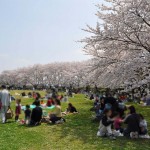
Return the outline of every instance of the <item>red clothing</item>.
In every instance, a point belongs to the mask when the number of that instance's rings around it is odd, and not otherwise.
[[[118,119],[115,119],[114,123],[114,127],[115,129],[119,129],[121,126],[121,118],[116,118]]]
[[[21,104],[16,104],[15,114],[17,115],[21,114]]]
[[[120,96],[120,100],[124,101],[125,99],[126,101],[126,96],[122,96],[124,95]]]
[[[46,104],[49,108],[52,104],[53,106],[53,102],[54,103],[52,99],[48,99],[47,104]]]

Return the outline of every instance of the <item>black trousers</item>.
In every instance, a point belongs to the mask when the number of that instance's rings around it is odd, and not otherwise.
[[[50,116],[50,121],[53,121],[51,122],[55,124],[55,122],[61,119],[61,117],[57,117],[56,115],[52,114]]]

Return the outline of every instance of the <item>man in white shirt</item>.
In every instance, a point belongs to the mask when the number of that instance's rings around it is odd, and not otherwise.
[[[6,115],[8,108],[9,105],[10,107],[10,94],[8,90],[7,90],[5,85],[2,85],[2,92],[1,90],[0,95],[1,109],[0,108],[2,123],[4,123],[6,122]]]

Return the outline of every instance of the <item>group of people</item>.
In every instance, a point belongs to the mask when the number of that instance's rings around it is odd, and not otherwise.
[[[123,136],[133,138],[143,137],[144,138],[149,138],[148,133],[147,122],[144,118],[142,114],[138,114],[134,106],[126,106],[122,100],[122,98],[121,98],[117,100],[110,94],[106,94],[105,98],[104,96],[100,97],[96,95],[95,97],[93,96],[94,101],[94,105],[93,110],[95,111],[96,117],[100,122],[99,131],[98,129],[97,135],[102,137],[106,136],[115,139],[116,136]],[[33,92],[33,94],[29,94],[34,98],[34,102],[31,104],[35,106],[31,111],[30,105],[26,105],[25,107],[24,114],[24,122],[22,123],[33,126],[40,125],[43,119],[45,119],[49,122],[53,123],[54,124],[58,122],[59,121],[65,121],[65,120],[62,115],[66,115],[69,113],[78,113],[78,112],[74,106],[70,103],[68,103],[68,107],[65,112],[62,112],[61,103],[65,96],[61,95],[56,94],[58,93],[47,94],[46,97],[46,103],[41,99],[40,95]],[[2,87],[2,91],[0,93],[0,109],[2,121],[2,123],[6,123],[7,119],[6,114],[7,112],[10,107],[11,99],[9,91],[5,88],[7,87],[3,85]],[[15,112],[15,121],[19,121],[19,115],[21,114],[22,110],[21,99],[16,99]],[[44,107],[43,106],[49,107],[54,106],[54,107],[53,111],[50,111],[47,116],[43,115],[44,110],[43,112]],[[127,125],[125,129],[123,125],[123,124]]]
[[[51,123],[55,124],[56,123],[65,122],[65,119],[63,117],[64,114],[73,113],[77,112],[76,108],[70,103],[68,103],[68,107],[65,112],[62,112],[61,103],[62,102],[58,99],[55,99],[51,98],[51,103],[49,103],[49,99],[48,98],[47,104],[51,104],[46,106],[49,106],[47,107],[54,106],[54,109],[48,113],[49,114],[45,116],[43,112],[44,112],[43,110],[42,103],[41,105],[42,100],[38,100],[36,99],[33,103],[36,107],[32,109],[32,113],[29,105],[26,105],[26,110],[24,111],[25,115],[25,124],[27,124],[32,125],[32,126],[41,124],[42,120],[46,121],[47,123]]]
[[[95,96],[94,105],[94,110],[96,114],[96,117],[99,119],[100,123],[99,129],[97,133],[98,136],[105,137],[103,136],[109,137],[113,139],[116,139],[117,136],[123,136],[133,138],[139,138],[137,137],[145,138],[149,138],[148,133],[147,122],[144,118],[142,114],[138,114],[134,106],[126,106],[122,100],[121,99],[117,100],[110,94],[109,94],[105,96],[107,97],[101,97]],[[124,127],[125,125],[123,124],[126,124],[126,127]]]
[[[34,101],[31,105],[35,107],[33,109],[29,108],[32,106],[30,105],[26,105],[24,110],[23,108],[22,110],[21,99],[16,99],[15,102],[16,102],[15,107],[15,120],[16,122],[20,122],[19,117],[23,110],[24,114],[24,120],[21,121],[21,123],[33,126],[41,124],[42,120],[45,119],[46,119],[48,123],[50,122],[54,124],[58,121],[63,120],[61,121],[65,121],[65,118],[64,120],[63,115],[65,115],[69,113],[77,113],[77,111],[75,107],[70,103],[68,103],[68,107],[65,112],[62,112],[61,103],[62,99],[66,98],[66,96],[60,95],[56,94],[58,93],[47,94],[46,96],[46,100],[43,100],[40,95],[38,92],[38,94],[34,92],[31,94],[30,94]],[[13,113],[10,106],[11,104],[11,99],[10,94],[5,85],[1,86],[2,90],[0,93],[0,109],[1,113],[2,123],[6,123],[7,119],[7,117],[6,115],[9,109]],[[53,109],[45,116],[44,111],[45,113],[44,108],[49,107],[50,107],[53,106]],[[24,94],[23,97],[25,94],[24,92]],[[43,102],[45,101],[46,103]],[[67,103],[67,100],[66,101]]]

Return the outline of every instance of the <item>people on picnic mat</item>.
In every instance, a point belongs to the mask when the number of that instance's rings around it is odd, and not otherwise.
[[[5,85],[2,85],[1,87],[2,91],[0,93],[0,111],[1,115],[2,123],[6,123],[6,115],[8,108],[10,105],[11,100],[9,91],[7,89]]]
[[[136,113],[134,106],[131,106],[128,108],[129,112],[125,118],[123,119],[119,117],[121,116],[117,116],[114,118],[110,119],[109,117],[111,116],[112,112],[111,110],[105,109],[104,111],[104,115],[100,123],[100,129],[98,133],[98,136],[106,136],[110,135],[107,133],[111,133],[111,130],[109,125],[113,123],[114,125],[114,129],[116,129],[112,132],[113,134],[113,136],[122,136],[122,134],[116,134],[116,131],[118,131],[124,135],[125,137],[136,138],[140,137],[145,138],[150,138],[148,134],[147,136],[148,131],[147,130],[147,123],[143,116]],[[122,122],[123,123],[127,124],[127,128],[123,129],[121,126]],[[144,135],[146,136],[143,136]]]
[[[127,110],[129,111],[127,115],[125,117],[124,113],[125,115],[124,111],[126,110],[126,106],[121,101],[117,101],[111,96],[106,96],[105,101],[104,99],[105,104],[104,107],[104,111],[102,114],[102,118],[100,118],[100,126],[99,130],[97,134],[99,136],[107,136],[113,139],[115,139],[114,136],[123,136],[133,138],[143,137],[144,138],[149,138],[149,136],[147,134],[147,123],[142,115],[137,114],[134,106],[129,106]],[[96,99],[96,100],[94,103],[96,109],[95,110],[96,112],[99,108],[100,110],[101,102],[101,101]],[[123,123],[127,125],[128,126],[124,129],[123,130],[122,125]],[[141,136],[145,134],[147,136]],[[113,130],[112,128],[113,125]]]

